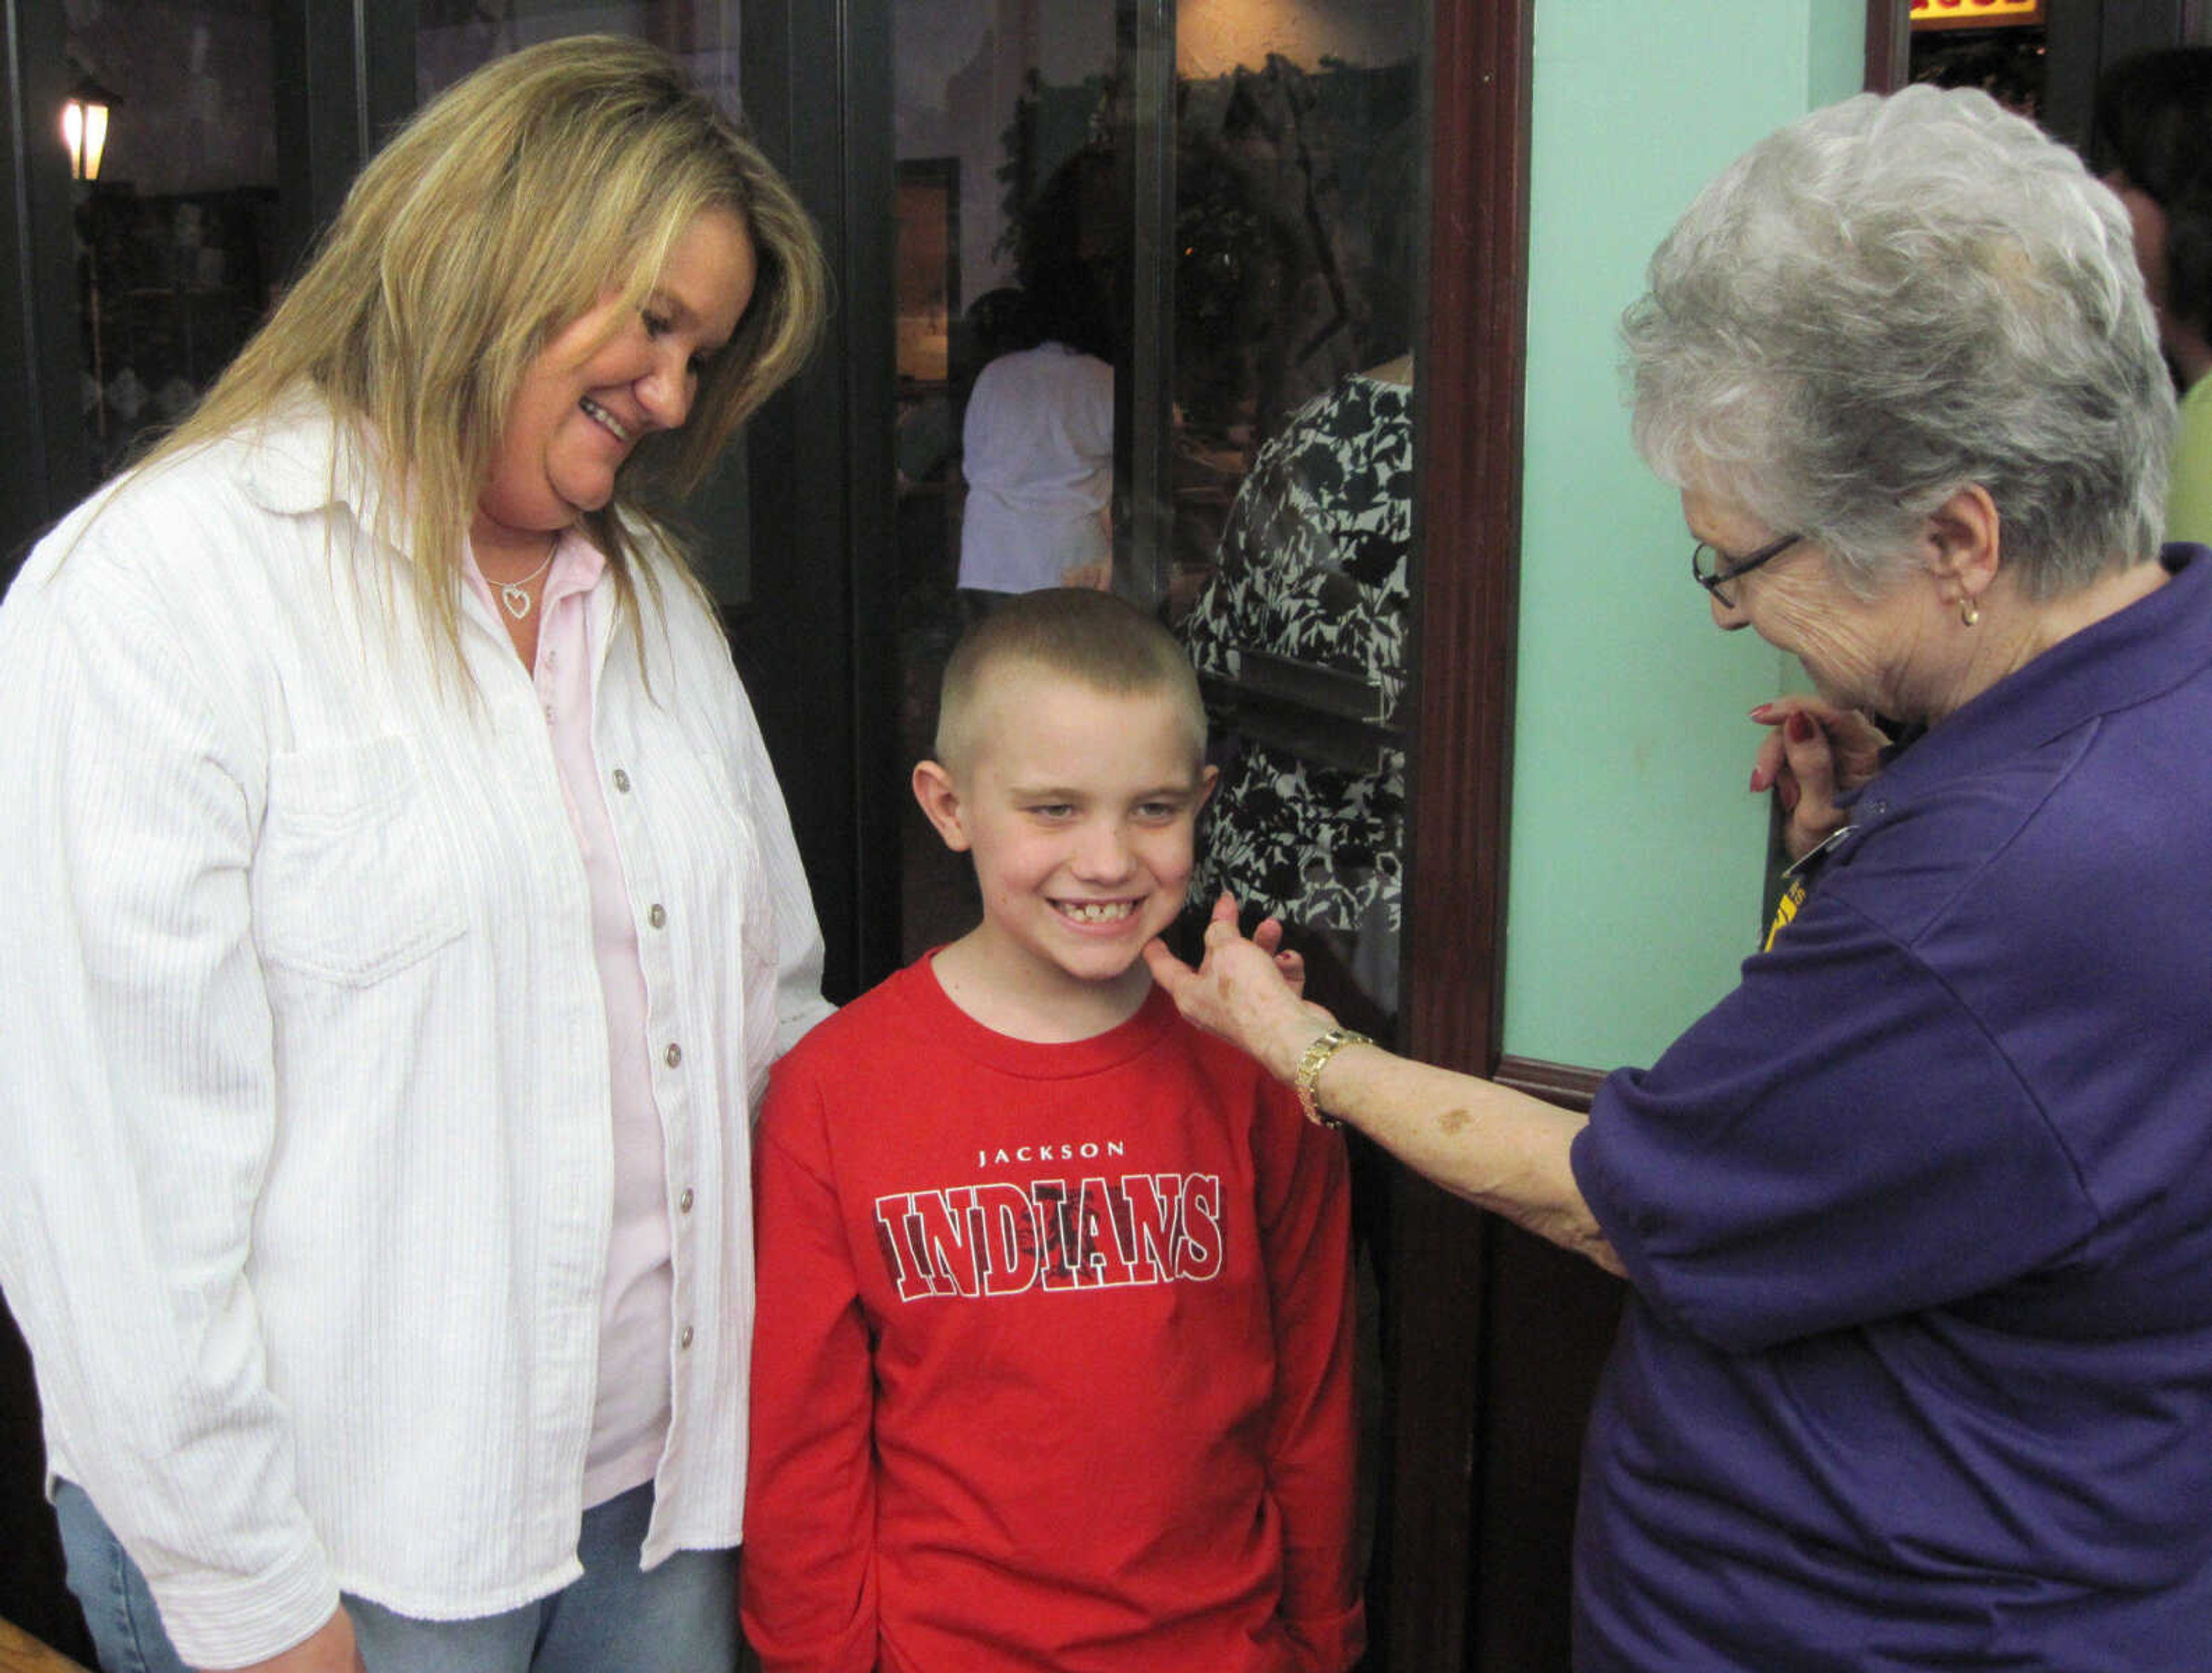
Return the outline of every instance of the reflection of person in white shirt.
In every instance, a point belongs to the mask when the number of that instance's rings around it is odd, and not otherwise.
[[[964,589],[1010,594],[1061,585],[1066,573],[1110,561],[1109,506],[1113,479],[1114,373],[1106,362],[1055,341],[995,359],[978,375],[963,426],[963,473],[969,484],[963,519],[959,585]]]
[[[1067,584],[1104,585],[1110,575],[1115,412],[1114,373],[1091,323],[1093,288],[1085,270],[1070,265],[1037,275],[1029,294],[1042,341],[1036,346],[1000,355],[983,367],[971,391],[963,428],[963,469],[968,488],[963,515],[958,586],[969,593],[1012,594]]]

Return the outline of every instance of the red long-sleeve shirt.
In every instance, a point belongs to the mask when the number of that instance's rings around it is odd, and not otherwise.
[[[1344,1149],[1248,1058],[1186,1025],[1158,992],[1120,1028],[1073,1045],[1033,1045],[992,1033],[950,1003],[924,961],[819,1027],[777,1065],[759,1137],[758,1294],[743,1591],[745,1630],[769,1673],[997,1673],[1205,1670],[1205,1673],[1339,1673],[1358,1658],[1364,1634],[1351,1552],[1354,1468]]]

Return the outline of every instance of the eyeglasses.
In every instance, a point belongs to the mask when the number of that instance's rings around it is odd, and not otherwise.
[[[1735,609],[1736,601],[1732,593],[1722,591],[1724,586],[1764,565],[1806,537],[1801,534],[1790,534],[1773,542],[1740,561],[1731,561],[1711,545],[1699,542],[1692,554],[1692,572],[1694,579],[1724,608]]]

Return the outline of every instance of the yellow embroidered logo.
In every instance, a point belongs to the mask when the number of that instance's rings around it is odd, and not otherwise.
[[[1803,880],[1792,880],[1782,894],[1762,950],[1771,950],[1778,936],[1795,918],[1806,896],[1807,890]]]

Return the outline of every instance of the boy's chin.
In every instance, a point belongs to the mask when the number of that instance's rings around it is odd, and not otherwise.
[[[1149,981],[1149,971],[1142,957],[1142,948],[1160,932],[1153,927],[1132,925],[1124,937],[1093,946],[1063,947],[1050,949],[1050,963],[1063,975],[1076,981],[1102,987],[1115,986],[1132,980]]]
[[[1141,949],[1144,941],[1139,939],[1126,949],[1100,949],[1095,957],[1064,956],[1053,961],[1062,973],[1076,980],[1101,987],[1115,985],[1132,979],[1133,972],[1149,980],[1149,972],[1142,961]]]

